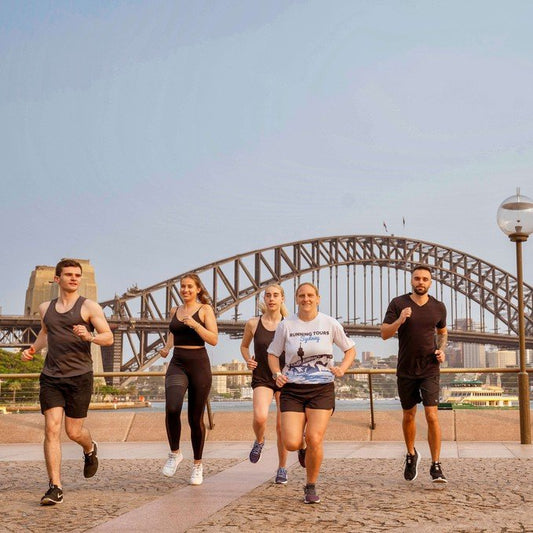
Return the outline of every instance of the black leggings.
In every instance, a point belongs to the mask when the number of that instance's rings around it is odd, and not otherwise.
[[[181,428],[181,413],[185,394],[188,389],[188,419],[191,431],[191,440],[195,460],[201,460],[205,439],[204,413],[210,390],[212,381],[210,362],[205,348],[185,349],[175,347],[172,358],[167,369],[165,380],[166,414],[166,429],[171,450],[178,450],[180,446]]]

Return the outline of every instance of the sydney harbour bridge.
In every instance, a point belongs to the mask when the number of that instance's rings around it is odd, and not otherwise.
[[[344,326],[349,335],[377,337],[390,298],[410,291],[410,272],[414,266],[421,264],[431,266],[434,283],[429,293],[445,303],[448,311],[449,341],[494,345],[501,348],[518,349],[518,283],[514,275],[467,253],[437,244],[403,237],[372,235],[349,235],[318,238],[287,243],[232,256],[191,270],[199,276],[212,299],[220,332],[235,338],[242,335],[245,320],[256,314],[257,303],[264,288],[273,283],[283,285],[289,310],[293,306],[295,288],[300,282],[311,281],[319,287],[321,298],[320,310],[337,318]],[[155,362],[166,337],[171,307],[181,304],[178,281],[185,272],[143,289],[135,287],[106,301],[100,302],[114,333],[114,345],[103,349],[105,371],[143,371]],[[22,347],[32,343],[41,324],[35,317],[15,316],[0,316],[0,347]],[[533,286],[524,283],[524,304],[526,347],[533,348]]]

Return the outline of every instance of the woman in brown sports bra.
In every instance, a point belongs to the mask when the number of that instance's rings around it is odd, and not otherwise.
[[[190,484],[199,486],[203,481],[202,455],[205,439],[204,413],[212,382],[210,361],[205,346],[206,342],[214,347],[218,341],[218,330],[215,315],[208,296],[197,274],[187,274],[180,279],[180,293],[183,303],[179,307],[171,309],[171,319],[166,344],[160,352],[161,357],[166,357],[173,346],[173,356],[168,366],[165,379],[166,415],[166,426],[170,449],[167,461],[162,470],[165,476],[173,476],[183,456],[180,450],[181,424],[181,413],[185,394],[188,389],[188,417],[191,433],[191,440],[194,456],[194,461]]]
[[[246,323],[240,349],[249,369],[253,371],[251,386],[253,390],[253,429],[256,437],[249,458],[252,463],[257,463],[260,459],[265,440],[264,439],[269,408],[275,397],[277,408],[277,421],[276,425],[279,462],[275,482],[279,484],[286,484],[288,479],[286,470],[287,452],[281,443],[279,401],[280,389],[276,385],[269,367],[267,350],[274,336],[275,330],[280,321],[289,314],[284,304],[284,291],[280,285],[274,284],[267,287],[263,294],[263,301],[259,306],[261,316],[252,318]],[[254,348],[252,356],[249,349],[253,340]]]

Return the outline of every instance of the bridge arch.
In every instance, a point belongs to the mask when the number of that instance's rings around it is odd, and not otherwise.
[[[252,303],[246,316],[253,315],[256,302],[264,288],[274,282],[282,284],[288,294],[301,281],[312,281],[321,286],[322,301],[329,309],[322,308],[339,319],[349,329],[362,335],[377,335],[377,327],[391,298],[409,290],[410,271],[417,263],[432,267],[434,283],[432,294],[444,301],[448,309],[448,322],[452,330],[457,329],[471,330],[472,342],[490,343],[492,337],[504,342],[503,336],[518,336],[518,284],[515,276],[470,254],[434,243],[404,237],[372,235],[349,235],[318,238],[292,242],[255,250],[223,259],[194,269],[211,295],[221,331],[234,332],[242,328],[240,308],[247,303]],[[150,356],[162,342],[171,307],[180,304],[179,281],[186,272],[144,289],[132,288],[122,295],[101,303],[108,317],[127,338],[134,356],[124,367],[139,370],[152,360]],[[533,287],[524,283],[524,302],[526,335],[530,346],[533,336]]]

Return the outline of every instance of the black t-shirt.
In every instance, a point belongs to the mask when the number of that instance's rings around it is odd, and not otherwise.
[[[422,306],[417,305],[411,298],[410,293],[394,298],[390,303],[384,318],[383,323],[390,324],[398,319],[402,310],[406,307],[411,307],[412,315],[402,324],[398,330],[399,347],[398,356],[397,375],[401,377],[431,377],[439,374],[440,367],[434,352],[437,348],[435,335],[437,329],[446,328],[446,309],[443,303],[430,296],[428,301]]]

